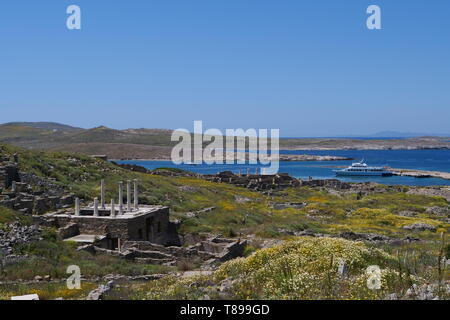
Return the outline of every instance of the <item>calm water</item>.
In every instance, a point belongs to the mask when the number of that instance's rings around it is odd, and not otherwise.
[[[391,151],[365,150],[346,150],[324,151],[305,150],[297,151],[281,151],[282,154],[297,154],[328,155],[348,157],[358,160],[363,159],[370,165],[377,166],[389,166],[395,168],[427,170],[432,171],[450,172],[450,150],[395,150]],[[321,179],[336,178],[333,170],[340,166],[349,166],[353,161],[315,161],[311,162],[280,162],[280,172],[285,172],[297,178],[307,178],[310,176],[316,179]],[[252,173],[260,166],[254,165],[240,165],[236,164],[232,165],[175,165],[169,161],[119,161],[119,163],[125,163],[141,165],[149,169],[153,169],[163,167],[174,167],[203,174],[214,174],[220,171],[228,170],[237,173],[241,170],[244,174],[249,167]],[[363,182],[370,181],[393,185],[399,184],[406,185],[426,186],[433,185],[450,185],[450,180],[446,180],[433,178],[417,178],[392,176],[394,177],[357,177],[345,178],[339,177],[340,180],[351,182]]]

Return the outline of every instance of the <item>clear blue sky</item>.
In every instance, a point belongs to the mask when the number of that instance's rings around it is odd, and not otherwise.
[[[154,128],[192,128],[194,120],[203,120],[206,128],[281,128],[281,136],[330,136],[351,134],[367,134],[385,130],[443,133],[449,133],[450,108],[450,1],[446,0],[327,0],[70,0],[1,0],[0,8],[0,122],[17,121],[55,121],[83,127],[104,125],[115,128],[143,127]],[[66,7],[71,4],[80,5],[82,12],[82,31],[69,31],[66,27]],[[366,8],[372,3],[382,8],[382,30],[372,32],[366,28]]]

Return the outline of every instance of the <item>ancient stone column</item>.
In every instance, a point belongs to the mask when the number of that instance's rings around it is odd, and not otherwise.
[[[101,205],[102,209],[105,209],[105,182],[103,178],[101,181]]]
[[[75,198],[75,215],[78,216],[80,215],[80,200],[79,198]]]
[[[115,208],[115,204],[114,199],[111,199],[111,217],[115,217],[116,215]]]
[[[12,193],[15,193],[17,189],[16,185],[16,181],[12,181],[11,189]]]
[[[129,179],[127,182],[127,211],[130,212],[131,212],[131,182]]]
[[[134,207],[137,211],[139,209],[138,198],[139,197],[138,192],[138,181],[136,179],[132,182],[134,182]]]
[[[119,183],[119,215],[123,215],[123,183],[121,180]]]
[[[94,198],[94,214],[92,215],[97,216],[99,216],[98,207],[99,201],[98,203],[98,198]]]

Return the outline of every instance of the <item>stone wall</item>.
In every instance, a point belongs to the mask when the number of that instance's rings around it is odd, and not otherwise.
[[[350,189],[351,185],[336,179],[310,180],[303,180],[292,177],[286,173],[281,173],[274,175],[239,175],[235,174],[230,171],[226,171],[213,175],[206,175],[200,176],[209,181],[227,183],[257,191],[280,190],[291,187],[303,186],[316,187],[323,187],[337,189]]]
[[[23,212],[27,214],[42,214],[54,210],[58,210],[62,208],[66,208],[72,206],[74,202],[74,198],[73,195],[59,196],[49,196],[45,194],[36,194],[31,191],[24,192],[11,192],[1,195],[0,200],[0,205],[17,211]],[[18,182],[17,186],[19,187],[22,185]]]
[[[0,188],[4,189],[8,189],[12,186],[12,182],[15,181],[20,182],[19,170],[18,169],[17,165],[12,163],[7,163],[7,164],[0,166]]]
[[[18,159],[17,155],[0,154],[0,205],[8,208],[28,214],[42,214],[47,212],[69,207],[73,205],[74,201],[73,195],[68,195],[61,186],[59,186],[50,179],[43,178],[30,173],[19,172],[18,163]],[[0,146],[0,152],[2,151]]]
[[[120,218],[99,217],[89,216],[51,216],[55,221],[57,227],[61,228],[75,222],[78,226],[80,234],[101,235],[106,235],[110,238],[118,238],[122,240],[130,240],[141,241],[145,240],[150,242],[164,245],[168,243],[173,236],[171,230],[169,219],[169,208],[161,208],[160,210],[153,212],[126,219]]]

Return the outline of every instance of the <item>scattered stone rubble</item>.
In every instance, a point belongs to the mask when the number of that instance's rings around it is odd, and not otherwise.
[[[22,225],[16,221],[15,223],[9,224],[4,225],[0,230],[0,267],[5,267],[9,265],[13,265],[19,262],[28,258],[27,255],[20,255],[14,252],[14,248],[18,245],[42,240],[41,235],[41,230],[38,226],[34,225],[26,226],[28,225]]]
[[[435,207],[430,207],[426,209],[426,213],[436,215],[434,216],[443,217],[450,217],[450,206],[445,207],[441,207],[433,206]]]
[[[349,232],[344,232],[338,235],[338,237],[343,238],[349,240],[358,241],[362,241],[378,243],[384,243],[389,244],[395,246],[399,246],[405,244],[421,241],[421,239],[408,236],[404,238],[393,238],[383,235],[372,233],[356,233],[351,231]]]
[[[214,182],[219,182],[227,183],[246,188],[251,190],[258,191],[281,190],[290,187],[304,186],[315,187],[323,187],[339,189],[350,189],[351,185],[336,179],[318,180],[308,179],[310,180],[303,180],[292,177],[286,173],[281,173],[274,175],[267,175],[255,173],[256,174],[235,174],[230,171],[225,171],[214,175],[203,175],[202,178]]]
[[[433,226],[428,224],[422,223],[417,223],[409,225],[403,227],[403,229],[409,230],[422,231],[427,231],[436,232],[436,227]]]
[[[406,193],[411,194],[416,194],[430,196],[437,196],[445,198],[448,201],[450,201],[450,187],[446,186],[436,186],[434,187],[430,187],[412,188]]]
[[[354,241],[361,241],[377,243],[383,243],[398,246],[405,244],[410,243],[421,241],[421,239],[408,236],[404,238],[392,238],[387,236],[374,233],[358,233],[350,231],[341,233],[336,235],[317,233],[307,230],[295,231],[282,228],[278,228],[277,232],[284,235],[300,237],[301,236],[318,237],[337,238],[341,238]]]
[[[450,295],[450,283],[442,283],[439,287],[438,283],[418,285],[414,284],[407,290],[404,296],[399,296],[396,294],[387,295],[386,300],[446,300]]]
[[[327,187],[339,189],[350,189],[351,185],[336,179],[318,180],[308,179],[310,180],[303,180],[292,177],[286,173],[281,173],[273,175],[258,174],[258,168],[252,175],[248,169],[246,174],[240,173],[236,174],[230,171],[220,172],[214,175],[205,175],[179,170],[169,170],[163,169],[149,170],[141,166],[126,164],[115,164],[128,170],[156,175],[175,177],[195,177],[214,182],[219,182],[227,183],[257,191],[278,190],[290,187],[300,186],[321,187]]]
[[[303,208],[308,205],[306,204],[308,203],[302,203],[284,202],[279,202],[281,203],[276,202],[272,202],[268,205],[272,208],[276,210],[283,210],[288,208],[292,208],[299,209]]]
[[[109,293],[113,290],[115,284],[116,283],[112,280],[105,285],[101,285],[97,288],[92,291],[88,294],[87,300],[101,300]]]
[[[208,213],[217,208],[215,207],[209,207],[197,211],[189,212],[186,213],[186,217],[188,218],[192,218],[197,217],[202,214],[204,213]]]
[[[37,241],[41,239],[40,234],[41,230],[38,226],[34,225],[26,226],[16,222],[17,223],[7,224],[4,229],[0,229],[0,253],[6,256],[10,256],[13,252],[13,247],[20,244],[28,243],[33,241]]]
[[[49,179],[44,179],[33,174],[29,173],[20,172],[18,163],[19,159],[18,155],[11,155],[4,153],[0,153],[0,205],[27,214],[41,214],[52,210],[56,210],[72,206],[74,199],[73,195],[68,194],[59,186],[54,183]]]
[[[95,253],[104,253],[141,263],[173,266],[182,261],[188,261],[200,264],[207,268],[216,264],[227,261],[242,255],[247,244],[247,240],[235,239],[228,239],[217,236],[211,236],[207,237],[205,236],[196,236],[192,237],[185,242],[185,246],[166,246],[160,245],[146,241],[125,241],[119,250],[109,250],[91,245],[80,246],[78,249]]]

